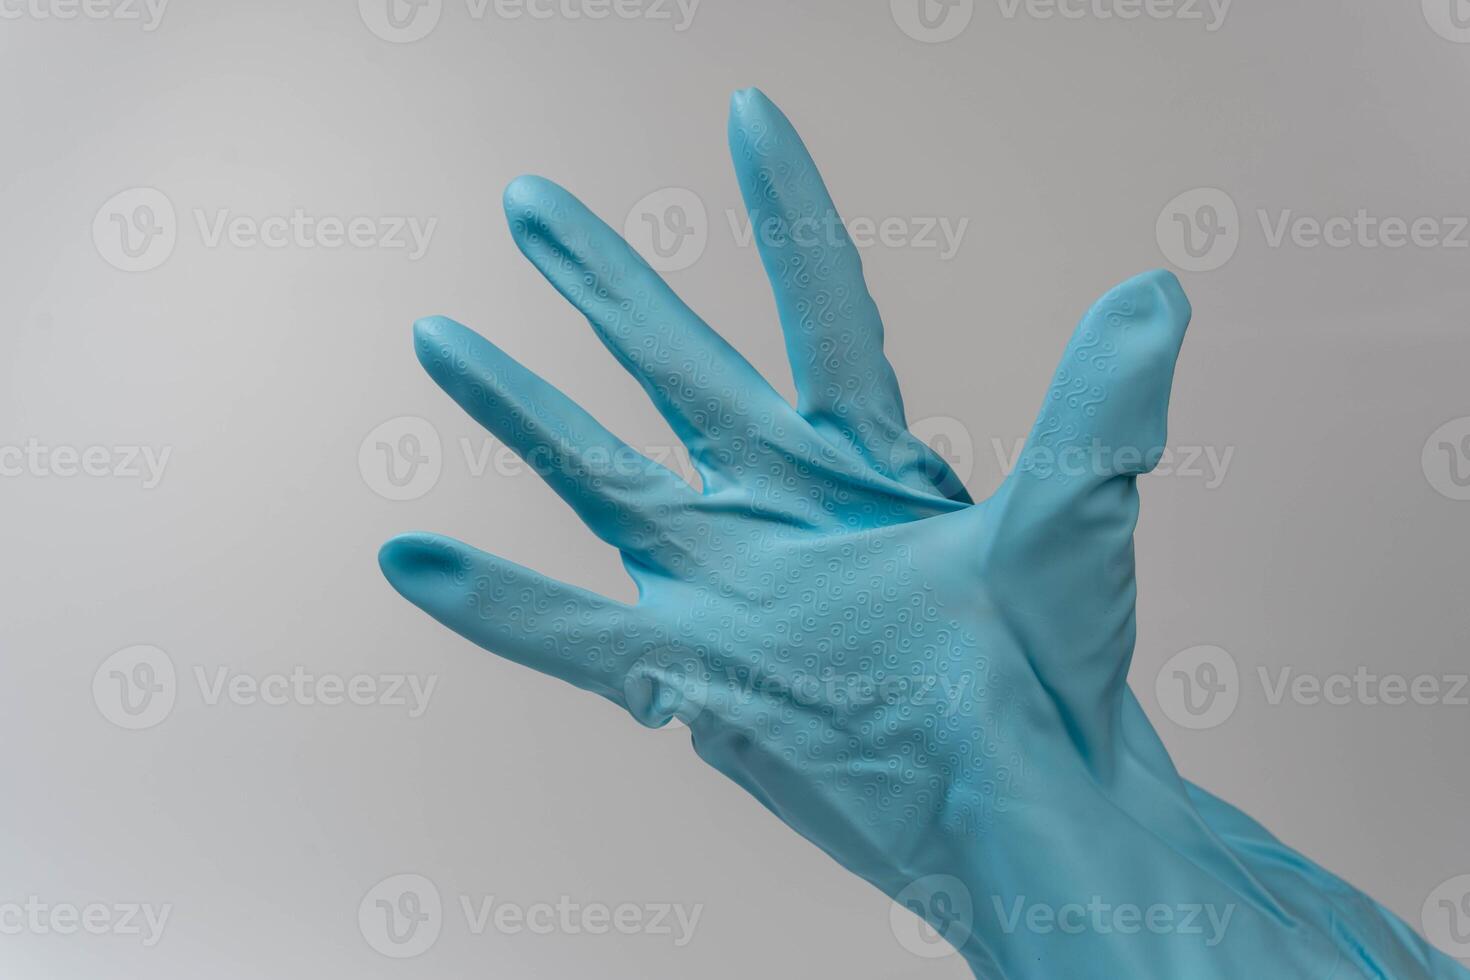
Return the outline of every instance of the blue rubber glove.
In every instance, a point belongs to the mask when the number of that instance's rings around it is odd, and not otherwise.
[[[799,397],[794,409],[611,229],[562,189],[542,178],[518,178],[504,200],[515,241],[640,383],[689,449],[703,486],[698,490],[624,444],[562,394],[473,332],[443,317],[415,324],[416,353],[433,378],[475,419],[533,465],[599,537],[619,549],[640,593],[635,605],[615,602],[440,536],[413,533],[390,541],[379,556],[384,573],[403,596],[476,644],[622,704],[645,725],[687,721],[697,753],[836,860],[917,912],[986,978],[1470,977],[1374,904],[1290,853],[1245,817],[1182,782],[1125,682],[1134,643],[1136,479],[1158,462],[1174,365],[1191,311],[1176,279],[1154,271],[1113,288],[1085,315],[1066,351],[1017,469],[991,498],[974,505],[944,462],[908,432],[896,378],[882,351],[882,327],[854,248],[798,135],[761,93],[734,96],[730,146],[782,322]]]

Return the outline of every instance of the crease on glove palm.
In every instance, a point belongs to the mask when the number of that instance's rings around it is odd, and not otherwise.
[[[620,703],[647,726],[683,718],[698,754],[847,868],[912,906],[986,977],[1410,976],[1454,969],[1384,911],[1344,885],[1331,892],[1257,825],[1182,781],[1125,683],[1134,641],[1136,483],[1162,449],[1173,368],[1191,310],[1176,279],[1152,271],[1112,289],[1085,315],[1067,347],[1018,466],[991,498],[974,504],[945,462],[909,432],[876,305],[815,166],[787,119],[757,90],[736,93],[728,132],[739,181],[773,291],[799,398],[793,408],[605,223],[550,180],[523,176],[507,188],[504,207],[517,245],[639,382],[689,450],[703,486],[698,490],[612,435],[563,394],[466,327],[437,316],[415,324],[415,351],[430,375],[477,421],[531,464],[599,537],[620,551],[640,597],[621,604],[436,534],[406,534],[384,545],[380,565],[398,592],[473,643]],[[1199,935],[1008,929],[1003,911],[1019,899],[1056,908],[1097,897],[1114,904],[1212,907],[1228,924],[1212,945]]]

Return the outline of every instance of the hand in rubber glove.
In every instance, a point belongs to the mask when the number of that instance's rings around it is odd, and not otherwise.
[[[1172,275],[1152,272],[1115,287],[1086,314],[1066,350],[1018,468],[991,499],[973,505],[946,464],[908,432],[895,375],[882,352],[882,327],[853,247],[807,152],[785,117],[757,91],[735,96],[729,133],[739,178],[776,300],[800,399],[794,409],[617,235],[567,192],[539,177],[515,180],[504,199],[516,243],[642,385],[689,449],[703,484],[699,491],[625,445],[555,389],[466,328],[439,317],[415,325],[416,352],[429,372],[472,416],[533,465],[599,536],[620,550],[641,597],[626,606],[440,536],[396,537],[381,552],[383,572],[404,596],[476,644],[618,702],[649,726],[684,718],[697,752],[838,861],[921,914],[986,977],[1112,977],[1371,976],[1334,916],[1297,908],[1215,835],[1125,685],[1134,639],[1136,479],[1158,460],[1174,364],[1190,308]],[[1130,926],[1126,908],[1168,910],[1172,927]],[[1405,939],[1384,963],[1420,963],[1426,954]],[[1037,928],[1036,908],[1061,915],[1052,929]]]

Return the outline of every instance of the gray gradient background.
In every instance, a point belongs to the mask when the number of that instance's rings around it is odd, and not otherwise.
[[[1024,436],[1075,319],[1111,283],[1163,262],[1154,224],[1167,200],[1195,186],[1224,188],[1240,207],[1243,239],[1226,266],[1182,277],[1197,312],[1175,382],[1170,442],[1235,448],[1224,483],[1155,476],[1142,489],[1140,633],[1133,681],[1183,770],[1416,924],[1429,891],[1470,869],[1470,707],[1270,706],[1250,682],[1232,719],[1204,732],[1178,728],[1158,709],[1153,677],[1178,650],[1218,643],[1253,677],[1257,667],[1440,674],[1465,670],[1470,504],[1435,493],[1419,462],[1424,441],[1443,421],[1470,415],[1470,250],[1267,247],[1255,209],[1313,214],[1456,215],[1470,210],[1469,47],[1435,35],[1417,4],[1236,3],[1216,32],[1197,21],[1009,18],[989,0],[955,41],[923,44],[899,31],[886,3],[705,0],[686,32],[652,20],[474,20],[457,0],[423,41],[394,45],[371,34],[353,2],[174,3],[154,32],[122,21],[0,19],[0,269],[0,444],[170,446],[173,457],[157,489],[119,478],[0,478],[0,901],[173,903],[172,920],[154,949],[117,935],[0,937],[0,972],[13,977],[967,977],[959,959],[922,961],[895,941],[886,899],[837,867],[694,756],[683,734],[644,731],[613,706],[475,650],[396,597],[375,567],[378,543],[402,529],[441,530],[578,584],[630,596],[617,561],[534,476],[470,476],[458,440],[481,434],[417,367],[407,331],[414,317],[440,311],[470,324],[564,388],[634,445],[668,445],[667,428],[582,322],[516,253],[499,209],[501,187],[526,170],[561,180],[616,225],[645,194],[675,184],[698,192],[713,218],[708,251],[670,281],[785,392],[792,384],[757,255],[732,241],[723,214],[740,206],[723,134],[729,90],[758,83],[793,116],[847,215],[969,218],[960,253],[876,246],[865,257],[912,418],[955,418],[977,445],[970,489],[988,494],[1002,475],[989,441]],[[463,892],[515,901],[703,903],[695,940],[680,950],[662,936],[469,935],[454,906]],[[394,251],[204,247],[192,208],[267,216],[296,207],[324,216],[407,214],[440,222],[422,260]],[[318,673],[415,672],[440,677],[424,717],[385,707],[205,705],[191,679],[195,665],[262,675],[300,665]],[[401,871],[428,875],[451,907],[441,940],[418,960],[394,961],[372,951],[357,928],[357,903],[378,880]],[[183,690],[169,719],[143,732],[115,728],[92,701],[92,675],[111,652],[156,644],[178,665]],[[93,247],[92,219],[110,196],[135,185],[160,188],[180,211],[178,248],[154,271],[118,272]],[[404,414],[429,419],[445,441],[443,478],[421,499],[394,503],[372,492],[356,457],[373,426]]]

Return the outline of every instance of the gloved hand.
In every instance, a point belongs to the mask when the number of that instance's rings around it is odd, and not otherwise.
[[[973,505],[948,466],[910,433],[859,258],[805,149],[785,117],[757,91],[735,95],[729,134],[740,182],[775,296],[799,395],[794,409],[613,231],[564,190],[541,178],[518,178],[504,200],[516,243],[639,381],[689,449],[703,485],[699,491],[621,442],[558,391],[465,327],[437,316],[415,324],[416,353],[433,378],[478,421],[534,466],[599,536],[619,550],[640,594],[631,606],[559,582],[447,538],[421,533],[394,538],[381,551],[382,570],[404,596],[476,644],[623,704],[643,724],[687,721],[697,753],[836,860],[919,913],[985,977],[1225,978],[1467,976],[1346,885],[1329,897],[1320,878],[1279,868],[1280,845],[1240,815],[1183,783],[1125,683],[1134,642],[1136,482],[1162,450],[1172,370],[1191,311],[1173,275],[1151,272],[1112,289],[1084,317],[1065,353],[1018,466],[992,498]]]

